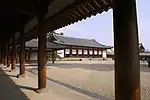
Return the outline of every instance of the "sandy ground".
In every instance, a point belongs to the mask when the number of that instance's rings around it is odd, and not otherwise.
[[[61,62],[60,61],[53,64],[48,63],[47,70],[47,86],[49,91],[45,93],[41,94],[37,94],[34,90],[37,86],[37,75],[36,64],[32,64],[32,65],[26,67],[27,71],[26,72],[26,77],[24,78],[18,79],[13,76],[16,76],[18,72],[18,68],[15,72],[10,72],[9,73],[8,68],[1,68],[4,70],[0,70],[1,74],[0,78],[2,78],[7,82],[0,82],[0,86],[5,87],[7,87],[7,89],[3,88],[0,91],[0,92],[4,91],[2,97],[0,93],[0,100],[42,100],[40,99],[49,100],[109,100],[114,99],[114,65],[112,61],[89,61]],[[150,100],[150,83],[149,79],[150,75],[150,68],[147,68],[147,64],[143,63],[142,65],[141,63],[141,86],[142,100]],[[12,87],[15,91],[17,91],[12,93]],[[18,97],[19,98],[14,98],[19,94],[17,93],[20,93]],[[5,91],[8,89],[9,91]]]
[[[69,62],[56,62],[55,64],[51,64],[48,66],[47,75],[48,79],[54,82],[59,83],[59,81],[62,85],[66,84],[64,85],[69,88],[71,87],[69,86],[74,87],[72,90],[75,91],[77,90],[75,88],[79,88],[83,91],[79,93],[85,94],[83,93],[86,91],[87,91],[91,93],[91,95],[87,94],[85,95],[89,95],[89,96],[98,98],[98,95],[102,95],[109,98],[114,99],[114,62],[110,61],[82,61],[71,62],[67,61]],[[142,100],[150,100],[150,82],[149,78],[150,76],[150,68],[147,67],[147,63],[141,63],[141,86]]]

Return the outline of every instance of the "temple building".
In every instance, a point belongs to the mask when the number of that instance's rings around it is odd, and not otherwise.
[[[27,42],[26,41],[25,48],[25,58],[27,63],[35,62],[38,61],[38,39],[33,39],[31,40]],[[47,52],[47,59],[48,61],[53,60],[55,60],[51,58],[53,57],[55,52],[58,50],[64,49],[65,47],[65,46],[57,44],[52,43],[50,42],[46,42]]]
[[[98,57],[107,58],[107,49],[111,49],[113,47],[109,46],[103,45],[99,43],[94,39],[87,39],[79,38],[69,37],[57,34],[53,34],[53,43],[55,44],[59,44],[65,46],[66,48],[61,50],[57,50],[58,55],[61,57],[85,57],[83,58],[88,57]]]
[[[58,58],[59,57],[64,58],[68,57],[77,58],[96,58],[101,57],[99,58],[107,59],[107,49],[111,49],[113,47],[109,46],[103,45],[99,43],[94,39],[89,39],[77,38],[69,37],[57,34],[53,34],[52,33],[51,38],[52,39],[48,38],[47,43],[47,54],[48,60],[52,60],[52,52],[56,52]],[[38,59],[37,55],[38,53],[38,40],[36,39],[34,39],[27,42],[26,43],[26,62],[30,62],[37,61]]]

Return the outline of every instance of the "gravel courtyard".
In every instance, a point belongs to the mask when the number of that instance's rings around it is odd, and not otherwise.
[[[62,85],[73,90],[74,91],[88,95],[92,97],[97,97],[100,95],[102,95],[111,99],[114,99],[114,65],[112,61],[101,62],[97,61],[89,61],[77,62],[79,61],[73,62],[69,62],[57,62],[54,64],[49,64],[47,70],[47,79],[51,81]],[[150,73],[150,68],[147,68],[147,64],[146,63],[142,63],[144,64],[141,64],[141,86],[142,100],[150,100],[150,79],[149,81]],[[34,72],[36,72],[35,69]],[[85,92],[89,91],[88,92],[88,93]]]

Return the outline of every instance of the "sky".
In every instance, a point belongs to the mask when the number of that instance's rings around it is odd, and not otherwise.
[[[96,16],[93,16],[84,20],[78,22],[62,28],[55,31],[58,32],[63,32],[65,36],[81,38],[95,39],[96,40],[100,43],[102,44],[109,45],[113,46],[114,42],[113,41],[113,19],[112,15],[113,13],[111,8],[110,10],[101,14],[97,14]],[[150,50],[150,15],[150,0],[136,0],[137,6],[137,12],[138,24],[139,38],[139,42],[143,44],[145,48]]]

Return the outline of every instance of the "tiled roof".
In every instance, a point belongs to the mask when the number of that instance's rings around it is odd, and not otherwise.
[[[78,38],[68,37],[61,35],[54,34],[53,36],[57,39],[52,42],[54,43],[66,45],[82,46],[86,47],[90,47],[103,48],[113,48],[110,46],[103,45],[99,43],[94,39],[88,39]]]
[[[37,48],[38,46],[38,40],[37,39],[33,39],[31,40],[27,42],[26,42],[25,46],[26,44],[26,48],[27,47]],[[66,47],[62,45],[61,45],[48,42],[47,43],[47,48],[50,49],[61,49]]]

